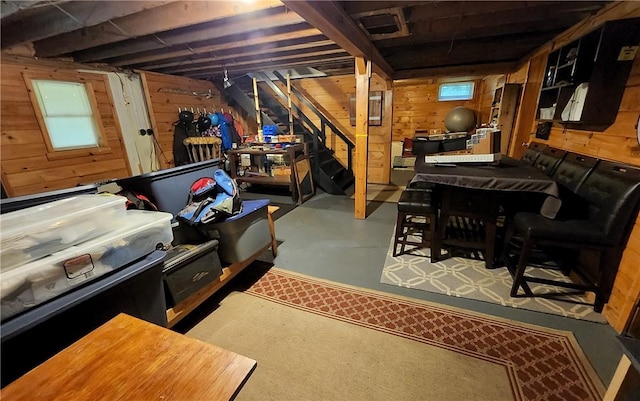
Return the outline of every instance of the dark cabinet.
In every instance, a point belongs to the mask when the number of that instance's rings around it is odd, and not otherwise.
[[[564,46],[549,54],[538,104],[537,118],[540,122],[551,121],[560,123],[571,128],[588,130],[603,131],[615,121],[626,84],[640,40],[640,18],[608,21],[603,26]]]

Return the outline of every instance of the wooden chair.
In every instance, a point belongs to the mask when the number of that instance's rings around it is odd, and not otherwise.
[[[183,143],[187,149],[187,151],[191,163],[214,159],[222,157],[221,147],[222,139],[215,137],[189,137],[184,139]]]

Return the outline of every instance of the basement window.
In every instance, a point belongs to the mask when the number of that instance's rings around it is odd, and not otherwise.
[[[82,80],[74,80],[69,76],[63,76],[60,81],[54,74],[39,76],[35,74],[26,75],[25,72],[24,77],[31,96],[31,101],[39,123],[47,149],[48,160],[92,155],[112,152],[105,144],[103,129],[92,85]]]
[[[458,82],[456,83],[446,83],[440,84],[438,94],[438,101],[448,101],[465,100],[469,100],[473,98],[474,88],[474,82]]]

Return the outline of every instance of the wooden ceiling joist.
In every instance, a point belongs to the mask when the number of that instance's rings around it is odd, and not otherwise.
[[[302,59],[320,59],[326,56],[346,55],[346,52],[335,44],[310,48],[303,51],[296,50],[271,53],[266,58],[264,54],[255,55],[239,58],[232,58],[224,59],[202,63],[196,63],[188,65],[155,70],[162,73],[179,75],[190,72],[210,68],[217,68],[222,69],[226,66],[232,67],[236,67],[254,64],[264,62],[286,62],[287,60],[298,61]]]
[[[2,42],[2,49],[15,45],[47,38],[51,36],[74,31],[85,27],[104,23],[109,20],[152,9],[170,3],[170,1],[106,1],[102,2],[87,1],[60,3],[50,1],[50,5],[38,7],[32,15],[12,21],[2,23],[1,28]]]
[[[518,66],[518,62],[509,61],[511,62],[505,62],[469,65],[453,66],[427,68],[408,70],[400,70],[396,71],[396,79],[401,80],[431,77],[456,76],[466,75],[475,76],[479,76],[510,73],[516,71]]]
[[[333,1],[301,1],[285,0],[283,2],[286,6],[300,15],[313,26],[317,28],[325,34],[328,38],[332,40],[354,57],[362,57],[372,61],[376,73],[386,80],[392,80],[394,72],[390,65],[382,56],[368,37],[358,26],[342,7],[341,5]]]
[[[240,1],[211,2],[207,1],[178,1],[148,10],[132,14],[106,22],[39,41],[34,43],[37,55],[41,57],[51,57],[118,42],[128,39],[176,29],[196,24],[225,18],[255,11],[281,6],[279,0],[260,0],[252,3]],[[112,3],[128,4],[128,2],[117,1]],[[89,3],[100,4],[103,2],[85,2]]]
[[[295,13],[285,12],[284,6],[276,9],[254,12],[242,17],[225,19],[215,24],[206,23],[165,33],[160,33],[109,45],[73,54],[74,58],[80,62],[94,62],[146,51],[175,47],[182,48],[183,44],[195,41],[211,40],[237,34],[264,29],[297,24],[305,21]],[[253,18],[245,18],[249,15]],[[260,23],[256,24],[257,19]]]
[[[280,27],[228,36],[218,39],[187,43],[181,47],[177,46],[144,52],[106,60],[110,64],[116,66],[134,66],[140,69],[160,63],[169,63],[190,58],[196,51],[198,55],[207,52],[215,52],[285,41],[294,38],[301,40],[312,40],[322,33],[315,28],[309,28],[307,23]]]
[[[339,49],[335,43],[329,40],[323,35],[319,35],[301,39],[291,39],[284,41],[267,43],[256,46],[247,46],[238,48],[234,48],[215,52],[205,52],[190,56],[165,60],[155,63],[146,63],[148,64],[133,67],[139,69],[154,70],[202,65],[207,65],[211,63],[218,63],[226,59],[231,60],[237,60],[243,57],[252,56],[263,56],[267,54],[274,56],[286,51],[288,52],[293,51],[297,54],[303,54],[310,51],[315,48],[326,46],[332,49]]]
[[[271,71],[281,69],[299,67],[310,67],[319,69],[323,66],[336,64],[340,64],[348,60],[353,60],[353,56],[347,54],[343,56],[337,56],[320,59],[316,57],[306,58],[300,58],[295,61],[290,61],[282,63],[264,62],[241,66],[231,65],[223,66],[227,71],[234,76],[238,76],[252,72],[261,71]],[[204,79],[208,79],[214,76],[222,76],[223,71],[223,67],[204,69],[200,71],[184,74],[186,76],[193,78]]]

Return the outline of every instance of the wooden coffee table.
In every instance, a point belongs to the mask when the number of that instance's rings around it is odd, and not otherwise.
[[[45,399],[52,400],[164,400],[230,400],[236,395],[256,366],[256,361],[227,350],[208,344],[136,318],[124,314],[120,314],[4,388],[1,393],[4,401]]]

